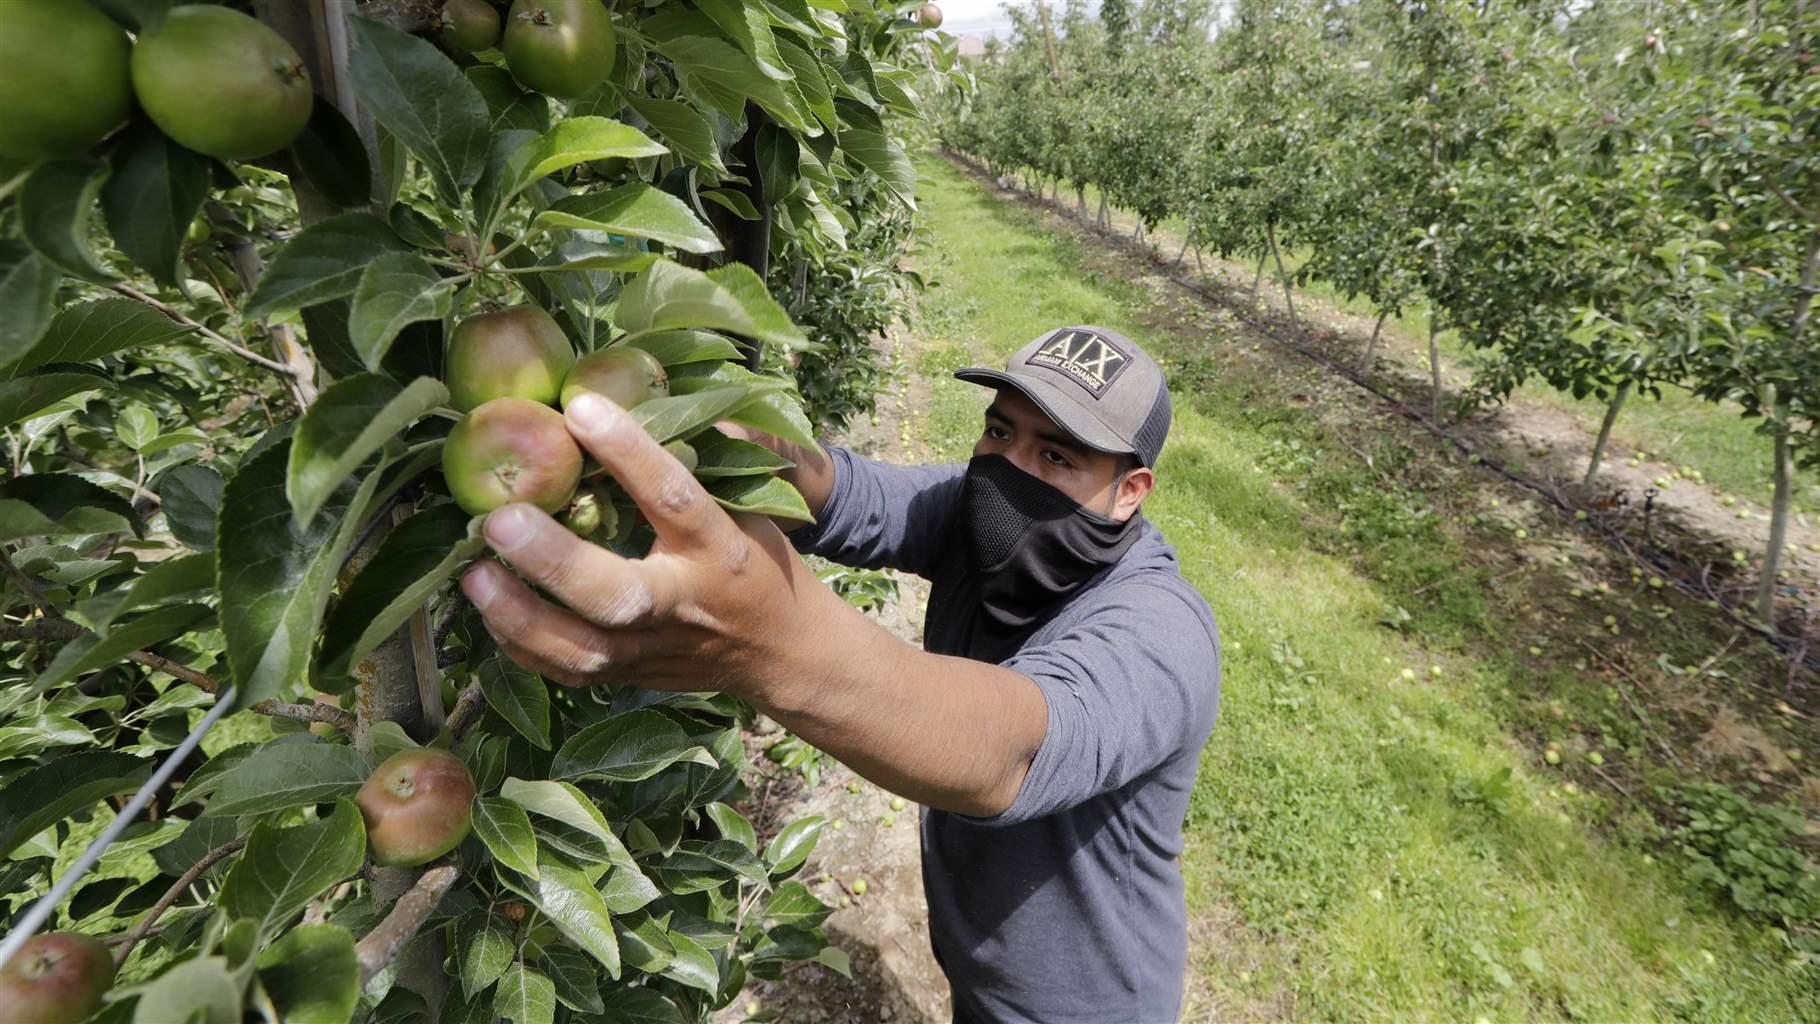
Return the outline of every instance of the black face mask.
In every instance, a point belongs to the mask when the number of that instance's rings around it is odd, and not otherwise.
[[[963,510],[972,545],[973,565],[978,574],[985,620],[978,625],[988,633],[1022,640],[1044,612],[1083,587],[1096,573],[1117,561],[1141,534],[1140,514],[1120,523],[1088,510],[1057,489],[1019,469],[1002,455],[981,455],[971,460],[965,476]]]

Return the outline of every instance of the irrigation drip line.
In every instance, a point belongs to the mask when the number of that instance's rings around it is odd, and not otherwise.
[[[1808,652],[1808,645],[1741,616],[1736,602],[1725,600],[1710,591],[1697,590],[1684,576],[1686,566],[1651,547],[1638,550],[1598,515],[1579,520],[1570,513],[1578,511],[1563,500],[1557,492],[1526,475],[1514,471],[1494,456],[1478,451],[1456,435],[1438,426],[1397,396],[1381,388],[1351,368],[1283,333],[1261,315],[1254,316],[1223,296],[1166,268],[1160,268],[1163,277],[1178,287],[1225,310],[1270,341],[1290,349],[1378,398],[1381,402],[1512,483],[1537,494],[1561,513],[1563,521],[1647,566],[1693,600],[1713,601],[1734,625],[1758,635],[1785,656],[1820,674],[1820,656]],[[969,156],[950,150],[977,175],[987,173]],[[1126,242],[1115,233],[1082,222],[1116,242]],[[1068,216],[1059,204],[1036,196],[1036,202],[1056,207],[1058,214]],[[1152,258],[1152,267],[1161,266]]]
[[[182,763],[226,712],[234,706],[237,689],[230,686],[219,698],[203,719],[165,759],[103,832],[93,840],[78,860],[55,883],[50,891],[33,905],[0,943],[0,969],[4,967],[19,950],[50,918],[57,907],[134,821],[150,802],[155,793],[166,784]]]

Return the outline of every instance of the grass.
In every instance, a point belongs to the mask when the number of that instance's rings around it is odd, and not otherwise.
[[[1773,493],[1770,440],[1755,431],[1760,420],[1744,418],[1735,403],[1711,403],[1671,386],[1656,400],[1638,394],[1627,403],[1614,430],[1614,445],[1626,452],[1643,452],[1659,462],[1699,469],[1710,486],[1767,508]],[[1427,367],[1428,309],[1419,303],[1387,321],[1381,353],[1394,356],[1408,366]],[[1605,403],[1595,397],[1580,399],[1539,382],[1517,389],[1514,400],[1545,405],[1571,414],[1594,435],[1605,412]],[[1344,297],[1323,281],[1314,281],[1297,293],[1353,315],[1370,318],[1378,313],[1366,299]],[[1796,505],[1810,512],[1820,508],[1820,477],[1811,471],[1796,471]],[[1437,340],[1444,359],[1471,368],[1479,357],[1451,331],[1443,331]],[[1172,216],[1158,227],[1176,240],[1159,246],[1172,259],[1187,229],[1186,223]],[[1269,266],[1262,287],[1281,301],[1274,266]],[[1285,263],[1293,273],[1307,260],[1307,252],[1285,252]],[[1087,211],[1090,217],[1098,210],[1099,190],[1091,185],[1086,188]],[[1073,192],[1064,185],[1062,203],[1071,211],[1074,207]],[[1255,263],[1246,265],[1247,276],[1255,270]]]
[[[1655,855],[1655,819],[1646,803],[1592,792],[1593,774],[1548,769],[1537,744],[1557,740],[1571,754],[1603,749],[1639,789],[1674,776],[1649,760],[1641,725],[1612,711],[1613,688],[1568,648],[1569,636],[1603,636],[1598,613],[1577,612],[1567,597],[1531,596],[1492,578],[1485,550],[1516,546],[1507,522],[1530,513],[1496,506],[1475,526],[1467,507],[1488,508],[1410,445],[1382,436],[1373,466],[1339,452],[1315,413],[1293,402],[1235,355],[1238,327],[1169,328],[1140,286],[1099,271],[1072,237],[1047,232],[1028,211],[993,197],[951,166],[927,155],[919,163],[924,224],[917,268],[938,283],[922,299],[915,329],[924,346],[911,365],[930,390],[910,429],[942,458],[963,458],[977,435],[985,394],[946,375],[965,360],[997,361],[1052,326],[1088,321],[1120,327],[1168,363],[1177,413],[1147,512],[1177,548],[1185,574],[1211,601],[1223,633],[1223,709],[1192,797],[1185,864],[1191,914],[1205,922],[1237,916],[1237,925],[1201,949],[1198,986],[1224,1019],[1395,1020],[1795,1020],[1820,1018],[1820,993],[1768,931],[1690,889],[1675,865]],[[1691,612],[1644,589],[1621,587],[1602,605],[1622,615],[1625,630],[1659,630],[1662,657],[1688,665],[1711,640],[1706,630],[1654,618]],[[1596,558],[1584,555],[1548,583],[1590,571]],[[1544,646],[1539,658],[1518,646],[1531,635]]]

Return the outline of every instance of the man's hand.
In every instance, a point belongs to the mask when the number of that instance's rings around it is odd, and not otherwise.
[[[572,401],[565,414],[572,434],[624,488],[657,532],[657,542],[644,559],[625,559],[576,536],[545,513],[523,504],[491,512],[484,526],[487,541],[519,574],[562,602],[552,605],[499,563],[479,562],[464,575],[461,586],[508,657],[543,676],[574,686],[620,681],[669,690],[725,690],[746,698],[805,739],[892,791],[937,808],[978,815],[996,814],[1012,804],[1047,727],[1047,703],[1034,681],[1003,667],[925,653],[893,637],[821,584],[767,517],[727,514],[681,465],[621,409],[595,395]]]
[[[574,436],[626,490],[659,535],[647,558],[628,560],[576,536],[541,510],[520,503],[490,513],[484,534],[495,551],[566,607],[550,604],[500,564],[479,562],[464,575],[461,585],[506,653],[520,664],[556,681],[577,686],[632,679],[647,687],[688,690],[726,689],[754,699],[762,698],[766,680],[798,632],[802,599],[825,591],[769,520],[755,516],[732,517],[711,498],[688,470],[660,446],[630,417],[608,401],[589,395],[570,404],[566,418]]]

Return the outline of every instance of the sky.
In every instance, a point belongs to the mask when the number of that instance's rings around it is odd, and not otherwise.
[[[971,35],[983,38],[994,35],[1008,36],[1011,22],[1001,8],[1007,4],[1031,10],[1037,0],[936,0],[945,15],[942,30],[957,36]],[[1099,4],[1090,0],[1087,7],[1096,12]],[[1050,0],[1058,8],[1062,5],[1058,0]]]

